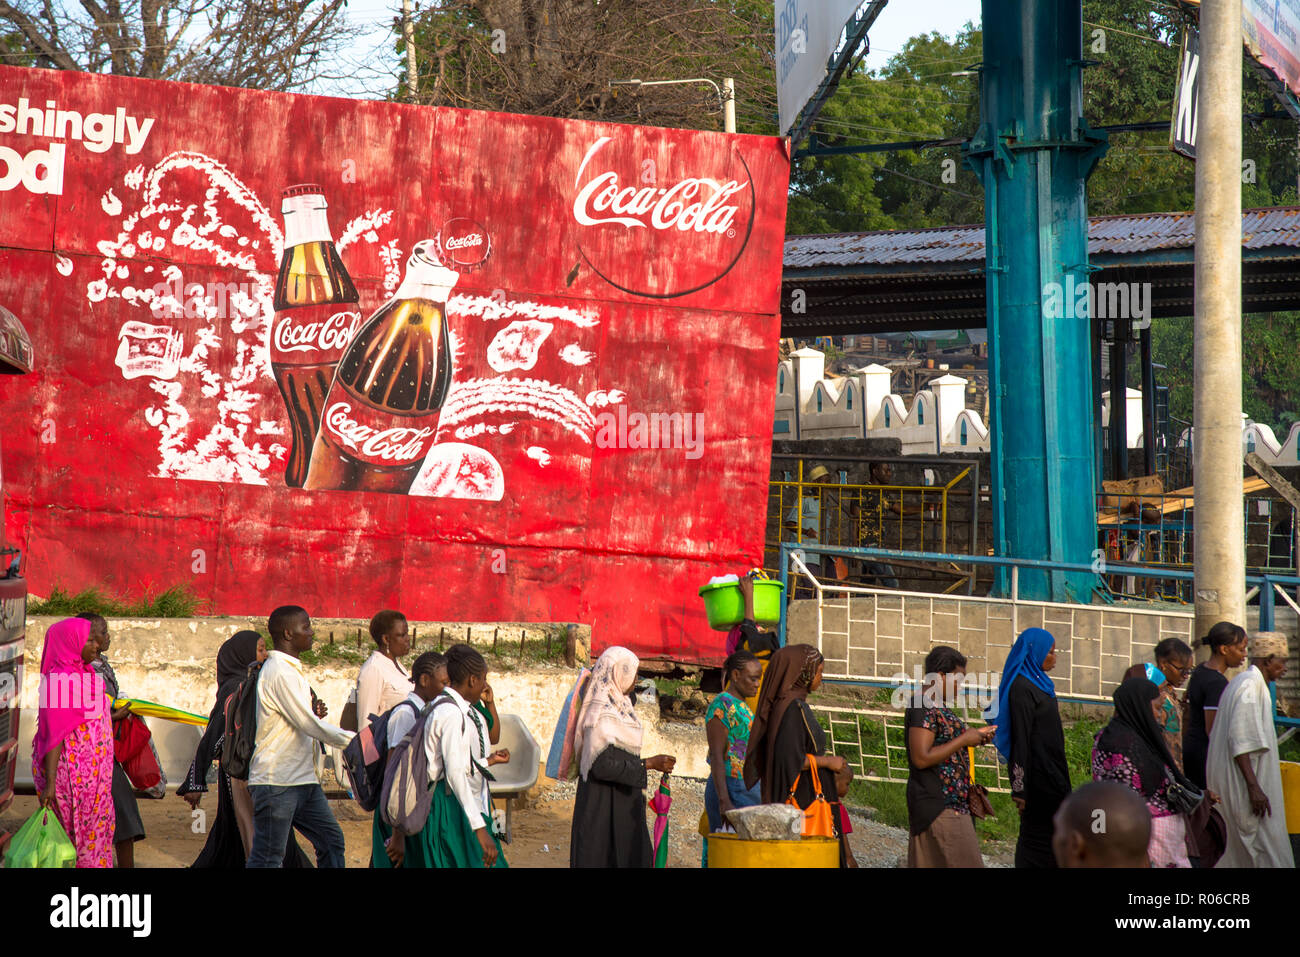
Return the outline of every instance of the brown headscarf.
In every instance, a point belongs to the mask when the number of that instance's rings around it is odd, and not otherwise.
[[[778,730],[787,709],[797,700],[806,698],[818,665],[823,661],[823,655],[812,645],[799,644],[784,647],[773,653],[765,673],[749,735],[744,771],[744,781],[747,788],[752,788],[758,781],[765,781],[772,764]],[[765,784],[763,799],[768,804],[772,799]]]

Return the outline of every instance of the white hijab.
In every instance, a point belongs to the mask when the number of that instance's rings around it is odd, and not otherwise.
[[[582,779],[586,780],[597,757],[609,746],[617,746],[639,757],[642,740],[642,727],[629,697],[623,690],[634,681],[639,665],[638,657],[626,648],[615,646],[604,651],[594,666],[578,719],[575,734],[575,750],[579,756],[579,768]]]

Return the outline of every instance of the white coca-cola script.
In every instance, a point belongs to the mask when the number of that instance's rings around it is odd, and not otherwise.
[[[447,240],[445,244],[447,249],[459,249],[479,246],[483,244],[484,239],[482,235],[475,233],[459,238],[452,238]]]
[[[434,435],[433,428],[417,428],[401,427],[380,430],[360,423],[353,418],[351,405],[345,402],[338,402],[327,409],[324,421],[330,432],[340,443],[364,457],[394,464],[407,464],[424,458]]]
[[[726,202],[748,184],[732,180],[723,183],[704,177],[686,178],[669,187],[622,185],[618,172],[606,171],[590,180],[576,195],[572,211],[577,222],[586,226],[615,223],[631,228],[636,227],[723,234],[733,227],[739,207]],[[593,155],[608,139],[602,137],[589,151],[583,163],[583,169]]]
[[[346,347],[359,326],[361,317],[359,312],[341,311],[320,322],[296,322],[293,312],[284,314],[276,324],[274,332],[274,348],[281,352],[311,352],[316,351],[341,353]]]

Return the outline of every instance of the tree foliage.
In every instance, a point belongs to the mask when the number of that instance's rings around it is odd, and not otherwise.
[[[701,83],[642,88],[610,87],[610,81],[711,79],[720,87],[724,75],[735,78],[738,128],[742,132],[775,133],[775,104],[773,6],[764,0],[658,0],[654,3],[609,2],[605,0],[440,0],[419,15],[414,33],[418,76],[416,99],[421,103],[540,115],[719,130],[723,123],[722,104],[711,86]],[[404,76],[397,95],[410,97],[409,80]]]
[[[0,30],[5,33],[4,62],[69,70],[284,91],[301,89],[345,73],[339,59],[343,47],[357,33],[346,19],[346,0],[242,0],[232,3],[213,0],[89,0],[55,3],[50,0],[0,0]]]

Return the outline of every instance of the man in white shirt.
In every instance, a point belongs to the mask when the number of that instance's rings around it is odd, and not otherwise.
[[[1220,698],[1218,712],[1211,727],[1207,760],[1207,784],[1221,798],[1221,811],[1228,829],[1228,846],[1216,866],[1220,868],[1291,868],[1295,866],[1287,829],[1273,706],[1268,685],[1285,674],[1289,648],[1285,634],[1275,632],[1260,632],[1250,637],[1251,666],[1232,679]]]
[[[313,696],[299,661],[300,654],[313,646],[313,633],[308,613],[299,606],[281,606],[272,613],[267,625],[274,645],[259,675],[257,686],[257,729],[248,782],[254,806],[253,839],[246,867],[280,868],[291,827],[297,829],[316,848],[318,867],[345,867],[344,835],[330,809],[315,772],[313,749],[316,741],[342,750],[353,735],[323,721],[314,710]]]
[[[437,833],[432,835],[433,867],[505,867],[498,842],[489,825],[491,809],[487,767],[510,760],[506,749],[489,754],[489,732],[484,719],[474,707],[488,683],[485,659],[467,644],[456,644],[446,653],[449,684],[436,704],[426,727],[425,746],[430,781],[435,787],[431,815],[437,823]],[[477,850],[470,849],[476,839]]]

